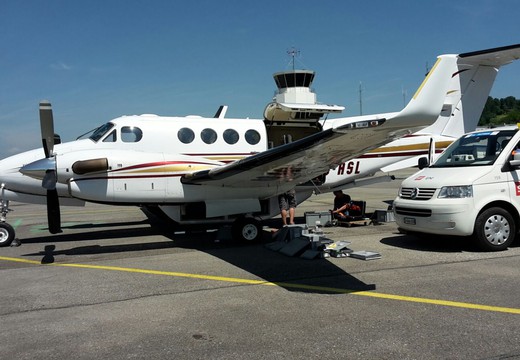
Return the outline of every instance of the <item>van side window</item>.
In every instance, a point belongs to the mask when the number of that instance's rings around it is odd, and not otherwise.
[[[181,128],[178,132],[177,136],[180,141],[185,144],[191,143],[194,139],[195,136],[193,131],[191,129],[187,128]]]
[[[142,130],[137,127],[130,126],[126,126],[121,128],[121,140],[124,142],[137,142],[141,140],[142,136]]]

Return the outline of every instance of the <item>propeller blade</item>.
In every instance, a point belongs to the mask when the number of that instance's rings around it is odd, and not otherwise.
[[[49,101],[44,100],[40,102],[39,109],[42,140],[44,150],[46,158],[52,157],[54,146],[54,129],[52,108]]]
[[[57,175],[55,170],[47,170],[42,180],[42,187],[48,190],[55,190],[56,188],[57,179]]]
[[[56,189],[47,190],[47,206],[48,226],[49,232],[53,234],[60,233],[62,232],[61,225],[61,216],[60,212],[58,194]]]
[[[55,138],[53,116],[51,105],[49,101],[44,100],[39,103],[40,126],[41,128],[42,143],[46,159],[37,161],[24,167],[22,173],[38,178],[42,177],[42,185],[47,191],[47,212],[49,232],[53,234],[61,233],[61,218],[58,193],[56,187],[57,180],[56,163],[53,152],[54,150]]]

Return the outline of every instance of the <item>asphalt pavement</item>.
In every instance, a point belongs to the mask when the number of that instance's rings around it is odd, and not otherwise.
[[[308,259],[287,256],[265,247],[272,239],[271,229],[282,224],[279,218],[266,223],[264,241],[253,244],[234,243],[215,230],[191,229],[187,231],[152,224],[138,208],[88,205],[84,208],[62,208],[63,234],[51,235],[47,232],[45,206],[13,204],[7,219],[16,229],[21,246],[0,248],[0,359],[296,359],[309,358],[332,359],[520,359],[520,240],[506,251],[493,253],[479,252],[469,239],[438,237],[417,238],[399,233],[394,222],[343,227],[325,227],[324,235],[334,241],[349,241],[351,250],[379,252],[381,259],[367,261],[348,257]],[[385,209],[395,196],[404,172],[396,181],[347,190],[354,200],[366,200],[368,213]],[[305,212],[330,210],[333,200],[332,194],[321,194],[297,206],[297,222],[305,223]]]

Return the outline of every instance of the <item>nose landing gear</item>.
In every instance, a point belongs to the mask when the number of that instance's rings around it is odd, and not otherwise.
[[[5,185],[1,183],[0,213],[0,247],[4,246],[8,246],[12,243],[15,238],[15,231],[13,227],[6,222],[7,213],[11,211],[8,206],[10,201],[4,199],[4,189]]]

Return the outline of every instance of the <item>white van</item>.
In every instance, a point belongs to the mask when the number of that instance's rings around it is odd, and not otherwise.
[[[472,236],[481,249],[489,251],[504,250],[512,243],[520,226],[520,152],[516,153],[515,149],[520,148],[520,132],[518,127],[511,126],[472,132],[464,135],[448,147],[433,164],[421,170],[403,181],[394,204],[395,219],[398,227],[406,232],[411,232],[458,236]],[[419,165],[428,165],[421,161]]]

